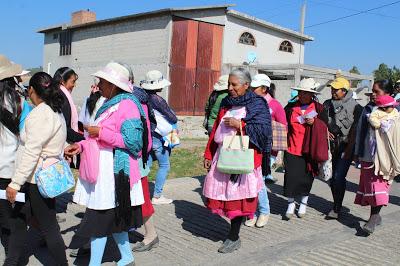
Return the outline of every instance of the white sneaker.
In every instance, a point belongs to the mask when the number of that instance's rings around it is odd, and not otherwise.
[[[269,215],[263,214],[261,214],[258,218],[257,220],[256,227],[261,228],[265,226],[268,222],[269,218]]]
[[[256,223],[257,219],[257,218],[255,215],[253,219],[250,219],[245,222],[245,226],[252,227],[254,227]]]
[[[152,200],[152,204],[155,205],[163,205],[170,204],[174,201],[171,199],[169,199],[163,196],[158,197],[160,198],[153,197]]]

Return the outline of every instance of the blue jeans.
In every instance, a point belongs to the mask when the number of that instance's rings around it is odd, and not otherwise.
[[[168,147],[164,147],[161,138],[155,137],[153,136],[152,141],[153,139],[152,149],[155,155],[158,162],[159,168],[156,177],[155,183],[154,194],[153,196],[157,198],[161,196],[163,191],[163,188],[170,170],[170,159],[169,161],[170,154],[170,150]],[[150,157],[148,163],[149,167],[151,167],[153,162],[153,160],[151,156]]]
[[[276,156],[272,156],[271,154],[270,159],[270,163],[271,171],[272,173],[272,167],[273,165],[276,161]],[[270,175],[264,176],[264,180],[270,180],[274,181],[274,179],[272,175],[273,174],[268,174]]]
[[[334,206],[333,208],[335,212],[340,212],[342,205],[346,189],[346,177],[349,169],[351,165],[352,160],[342,158],[342,154],[344,151],[346,146],[343,144],[339,146],[339,151],[335,157],[332,161],[333,171],[332,177],[330,185],[334,201]]]
[[[258,193],[258,206],[257,210],[255,214],[257,217],[261,214],[268,215],[270,214],[270,207],[268,195],[267,188],[265,184],[265,180],[267,177],[268,176],[263,176],[263,186],[262,190]]]

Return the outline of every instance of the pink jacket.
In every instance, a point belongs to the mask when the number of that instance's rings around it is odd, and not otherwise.
[[[129,119],[140,119],[140,114],[136,104],[129,100],[122,100],[118,105],[118,107],[115,106],[111,107],[100,116],[98,125],[96,125],[100,127],[99,137],[98,135],[97,142],[100,148],[107,148],[111,149],[118,148],[125,148],[123,138],[120,132],[121,126],[123,122]],[[130,162],[130,175],[131,185],[137,182],[141,179],[141,175],[139,169],[138,161],[131,156],[129,160]],[[150,151],[152,146],[152,141],[150,131],[150,123],[148,117],[148,111],[147,106],[142,105],[144,110],[146,114],[146,119],[148,130],[148,138],[149,140],[148,151]],[[82,149],[85,145],[88,140],[84,140],[80,142]],[[92,158],[94,157],[96,158],[95,154]]]

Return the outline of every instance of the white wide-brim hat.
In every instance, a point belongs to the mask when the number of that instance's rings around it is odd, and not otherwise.
[[[320,83],[314,82],[316,81],[312,78],[306,78],[302,80],[298,86],[294,87],[292,87],[293,90],[310,92],[315,94],[319,94],[321,93],[316,90],[320,85]]]
[[[253,88],[257,88],[263,86],[265,86],[269,88],[271,85],[271,79],[265,74],[256,74],[252,79],[250,86]]]
[[[22,66],[11,62],[8,58],[3,55],[0,55],[0,80],[2,80],[8,78],[13,77],[17,75],[22,72]]]
[[[101,70],[100,70],[93,74],[92,75],[96,77],[101,78],[115,85],[122,90],[131,93],[133,90],[133,85],[131,81],[129,79],[129,71],[127,68],[120,64],[115,62],[111,62],[106,65],[106,67]]]
[[[163,74],[159,71],[157,70],[154,70],[147,72],[145,80],[141,81],[141,87],[146,90],[157,90],[162,89],[171,85],[171,82],[164,78]]]
[[[228,85],[229,75],[221,75],[217,83],[215,83],[213,87],[214,91],[221,91],[228,90]]]
[[[17,76],[24,76],[30,73],[32,71],[27,70],[23,69],[25,70],[21,70],[23,71],[16,75]]]

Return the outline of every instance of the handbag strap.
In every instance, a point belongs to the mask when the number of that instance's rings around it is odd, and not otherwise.
[[[242,150],[245,150],[243,136],[244,136],[243,133],[242,127],[240,124],[240,146]],[[230,150],[233,143],[233,141],[236,135],[233,135],[230,142],[228,146],[228,150],[229,148]]]

